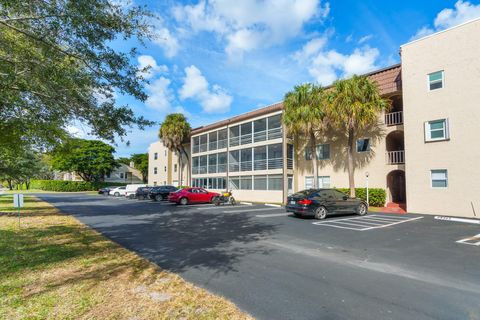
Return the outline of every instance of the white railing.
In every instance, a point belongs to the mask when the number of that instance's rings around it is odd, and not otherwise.
[[[229,142],[230,146],[238,146],[240,143],[240,137],[236,136],[238,137],[230,137],[230,141]]]
[[[200,144],[199,149],[200,152],[206,152],[208,148],[208,147],[207,143],[203,143],[205,144]]]
[[[198,169],[198,174],[203,174],[207,173],[207,166],[199,166]]]
[[[243,161],[241,162],[240,163],[240,171],[252,171],[252,161]]]
[[[257,142],[266,141],[267,137],[267,132],[266,130],[262,130],[264,131],[255,132],[253,136],[254,142]]]
[[[268,140],[270,140],[280,138],[282,137],[282,127],[278,127],[278,128],[269,129],[268,132]]]
[[[268,169],[282,169],[283,167],[283,158],[276,158],[272,159],[268,159],[267,163],[268,167]]]
[[[254,170],[266,170],[267,168],[267,160],[265,159],[261,159],[259,160],[255,160],[254,163]]]
[[[287,169],[293,169],[293,159],[291,159],[287,158]]]
[[[209,165],[208,168],[208,173],[217,173],[217,165]]]
[[[389,126],[403,124],[403,111],[397,111],[399,112],[394,112],[385,114],[385,124]]]
[[[248,144],[252,143],[252,134],[250,133],[248,134],[242,135],[241,138],[241,145]]]
[[[239,164],[238,162],[236,163],[230,163],[229,166],[229,172],[238,172],[239,170]]]
[[[401,151],[387,151],[386,154],[386,163],[389,164],[404,164],[405,162],[405,151],[403,150],[399,150]]]
[[[226,172],[227,166],[227,164],[218,164],[217,172],[219,173],[223,173]]]

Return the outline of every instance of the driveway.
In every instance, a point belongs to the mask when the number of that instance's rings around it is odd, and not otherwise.
[[[299,219],[286,214],[284,209],[259,205],[247,205],[216,207],[209,205],[178,206],[167,203],[110,198],[104,196],[56,194],[39,194],[38,196],[99,231],[111,239],[157,264],[214,293],[227,297],[242,309],[259,319],[480,319],[480,246],[455,242],[480,234],[480,225],[435,220],[432,216],[371,214],[365,217],[347,216],[330,218],[321,222],[310,219]]]

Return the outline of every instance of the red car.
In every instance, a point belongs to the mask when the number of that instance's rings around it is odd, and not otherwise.
[[[202,188],[186,188],[170,193],[168,197],[168,201],[184,205],[191,203],[211,203],[213,196],[219,196],[219,193],[210,192]]]

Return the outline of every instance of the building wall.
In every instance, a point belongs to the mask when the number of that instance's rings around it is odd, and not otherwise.
[[[158,141],[151,144],[148,151],[149,157],[149,172],[148,185],[170,185],[179,186],[180,184],[187,185],[189,184],[189,170],[185,160],[182,162],[184,163],[183,172],[182,183],[180,183],[180,165],[178,156],[176,153],[172,152],[165,147],[161,141]],[[186,148],[188,154],[189,146],[187,143]],[[155,159],[155,154],[157,154],[157,159]],[[156,167],[156,173],[154,172]]]
[[[121,183],[136,184],[143,183],[142,176],[140,171],[130,166],[124,164],[120,164],[120,166],[115,169],[110,175],[105,177],[105,182],[112,182]]]
[[[475,179],[480,176],[480,139],[477,133],[480,120],[480,40],[480,20],[471,22],[410,43],[401,47],[403,79],[403,93],[405,116],[406,171],[408,210],[410,212],[452,215],[459,216],[474,216],[472,205],[475,209],[477,217],[480,216],[480,186]],[[425,142],[424,133],[424,122],[444,118],[448,118],[450,139],[445,141]],[[430,169],[448,169],[448,186],[444,188],[433,188],[431,184]],[[427,79],[429,73],[444,70],[444,88],[429,91]]]

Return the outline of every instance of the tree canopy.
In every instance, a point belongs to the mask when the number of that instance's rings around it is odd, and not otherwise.
[[[354,173],[355,169],[354,160],[355,142],[357,138],[357,133],[361,130],[378,122],[378,117],[381,112],[387,110],[390,105],[387,99],[382,98],[378,86],[367,77],[354,75],[351,79],[339,80],[335,82],[329,96],[329,100],[328,118],[333,127],[347,136],[347,165],[349,176],[350,197],[355,197],[355,188]]]
[[[186,118],[183,114],[179,113],[173,113],[166,116],[165,120],[161,123],[159,131],[159,137],[163,143],[166,148],[178,154],[180,162],[180,168],[179,173],[180,185],[182,184],[183,176],[182,178],[184,164],[183,160],[183,156],[185,156],[187,165],[188,167],[190,165],[189,156],[185,149],[184,144],[189,141],[191,131],[191,127]]]
[[[132,154],[131,159],[130,157],[131,160],[134,164],[136,169],[140,171],[142,175],[142,181],[146,183],[148,179],[148,153],[143,153],[141,154]]]
[[[287,93],[284,99],[284,111],[282,119],[289,133],[293,134],[297,139],[303,137],[308,137],[309,139],[314,171],[314,176],[313,187],[316,187],[318,182],[318,169],[316,155],[316,143],[317,139],[316,135],[324,126],[324,122],[327,109],[326,105],[327,101],[324,89],[320,86],[308,83],[293,87],[294,90]]]
[[[142,101],[147,98],[143,90],[144,80],[131,60],[136,54],[135,47],[123,53],[114,49],[112,45],[116,40],[138,39],[141,43],[152,36],[148,22],[152,15],[142,7],[127,6],[108,0],[75,0],[41,1],[0,0],[0,133],[0,148],[22,143],[41,145],[52,144],[66,137],[65,129],[74,121],[86,123],[91,129],[91,133],[101,138],[113,141],[116,136],[125,136],[127,127],[136,125],[142,128],[153,123],[141,117],[137,117],[128,106],[116,106],[116,93],[130,95]]]
[[[110,174],[118,165],[113,155],[115,149],[111,146],[101,141],[95,140],[71,139],[65,143],[55,148],[51,154],[51,160],[52,168],[59,171],[76,172],[84,181],[93,182],[102,181],[105,175]]]

